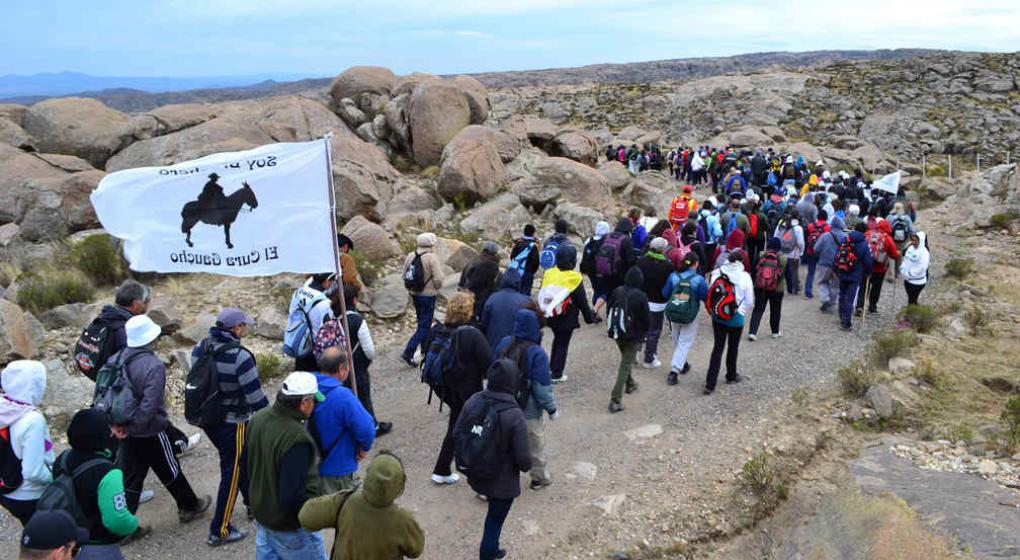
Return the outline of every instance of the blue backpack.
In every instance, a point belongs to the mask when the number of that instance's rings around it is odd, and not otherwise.
[[[284,333],[283,350],[284,354],[293,358],[304,358],[312,355],[314,338],[312,334],[312,326],[310,316],[311,310],[319,303],[327,299],[323,293],[303,287],[297,290],[292,298],[288,320],[288,324]]]
[[[527,247],[522,250],[513,258],[509,264],[508,269],[517,271],[523,275],[526,267],[527,261],[534,246],[534,243],[528,243]]]
[[[430,390],[427,404],[431,404],[433,393],[440,398],[440,410],[444,397],[444,377],[453,367],[456,354],[453,342],[458,330],[463,327],[454,329],[443,328],[437,329],[433,336],[421,365],[421,382],[428,384]]]
[[[540,265],[543,269],[548,270],[554,268],[556,265],[556,254],[560,244],[558,241],[549,241],[543,248],[540,254]]]
[[[729,218],[727,224],[726,230],[723,239],[728,240],[731,233],[738,228],[737,219],[737,214],[731,210],[728,214]]]
[[[775,172],[771,171],[770,171],[767,176],[767,185],[770,186],[776,186],[778,182],[778,180]]]

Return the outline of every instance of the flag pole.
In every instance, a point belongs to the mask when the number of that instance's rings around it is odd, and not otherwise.
[[[336,211],[336,200],[335,187],[332,173],[331,144],[332,133],[328,133],[323,138],[324,147],[326,155],[327,184],[330,204],[331,243],[334,253],[336,280],[339,285],[338,291],[340,295],[341,318],[345,339],[344,351],[346,353],[352,392],[357,395],[357,382],[353,359],[351,339],[353,335],[349,329],[340,258],[340,250],[337,242]]]

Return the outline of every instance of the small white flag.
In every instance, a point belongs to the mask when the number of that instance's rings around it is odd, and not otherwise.
[[[894,194],[898,194],[900,180],[901,178],[901,173],[899,170],[891,174],[886,175],[877,180],[872,183],[872,188],[882,190]]]
[[[124,253],[132,270],[146,272],[202,272],[236,276],[270,275],[285,272],[309,273],[335,271],[335,242],[327,139],[309,142],[272,144],[247,151],[216,154],[170,166],[128,169],[105,176],[90,197],[99,219],[108,233],[124,240]]]

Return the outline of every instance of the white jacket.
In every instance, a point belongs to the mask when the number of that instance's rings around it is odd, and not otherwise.
[[[738,313],[746,318],[750,313],[754,305],[754,292],[753,281],[750,275],[744,270],[743,263],[739,261],[737,262],[728,262],[721,267],[712,271],[709,282],[709,286],[719,277],[720,272],[725,273],[734,285],[736,298],[738,305]]]
[[[9,427],[11,444],[15,455],[21,460],[23,484],[5,496],[12,500],[37,500],[52,481],[51,467],[55,460],[49,431],[44,416],[36,409],[45,392],[46,378],[45,367],[37,361],[19,360],[8,365],[0,376],[5,394],[0,397],[0,428]]]
[[[925,248],[926,236],[925,232],[917,232],[920,241],[917,247],[909,245],[903,255],[902,262],[900,266],[900,273],[906,282],[916,285],[922,285],[926,284],[930,265],[930,252]]]

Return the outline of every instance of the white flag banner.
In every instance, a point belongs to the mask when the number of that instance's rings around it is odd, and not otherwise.
[[[132,270],[144,272],[202,272],[238,276],[270,275],[285,272],[311,273],[335,270],[335,229],[328,155],[329,145],[326,139],[311,142],[271,144],[247,151],[215,154],[170,166],[128,169],[105,176],[90,197],[100,222],[110,234],[124,240],[124,252]]]
[[[899,186],[901,175],[900,170],[884,176],[872,183],[872,189],[879,189],[894,194],[898,194]]]

